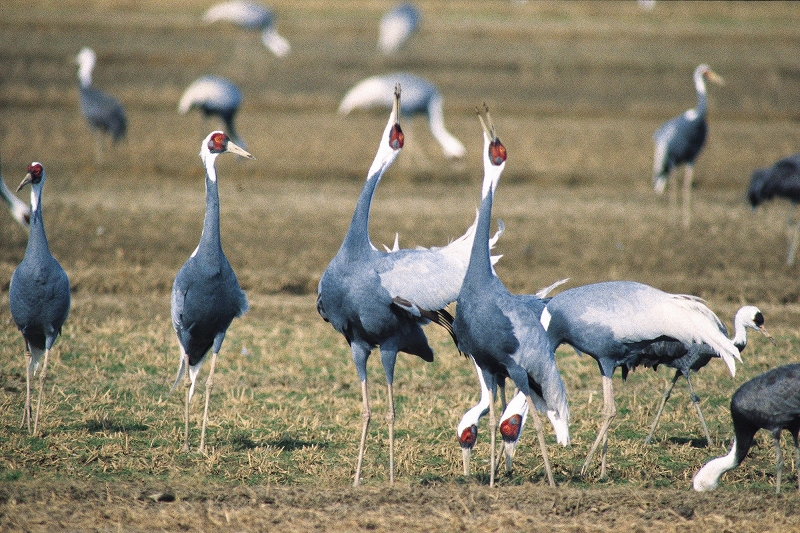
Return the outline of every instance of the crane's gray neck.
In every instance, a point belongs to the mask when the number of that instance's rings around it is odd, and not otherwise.
[[[214,164],[215,157],[210,157],[206,164],[207,169],[206,176],[206,210],[202,235],[198,248],[198,252],[203,251],[212,253],[221,250],[220,229],[220,212],[218,186]]]
[[[33,187],[31,191],[31,205],[30,228],[30,233],[25,255],[29,256],[50,255],[48,243],[45,232],[42,215],[41,202],[42,186],[40,184]]]
[[[350,226],[341,247],[340,251],[346,251],[351,254],[365,254],[374,249],[369,238],[369,217],[372,199],[377,186],[384,172],[387,165],[381,165],[378,169],[369,176],[363,187],[357,202],[351,222]]]
[[[492,207],[494,192],[491,187],[484,194],[479,211],[474,240],[473,240],[469,264],[465,276],[464,285],[475,283],[482,283],[493,276],[491,262],[489,245]]]

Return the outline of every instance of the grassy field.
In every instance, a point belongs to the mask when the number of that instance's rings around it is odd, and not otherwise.
[[[800,344],[798,266],[785,266],[785,203],[751,212],[743,197],[751,171],[797,151],[800,83],[800,9],[793,3],[659,3],[648,13],[633,3],[422,2],[422,29],[396,57],[382,58],[376,53],[377,20],[391,2],[271,2],[293,53],[281,61],[265,51],[257,35],[200,21],[207,2],[5,0],[0,7],[0,150],[5,183],[16,187],[31,160],[45,165],[44,218],[51,249],[71,278],[73,304],[50,365],[40,438],[18,429],[25,393],[23,344],[5,303],[0,306],[0,525],[3,530],[230,530],[445,531],[509,530],[592,531],[785,531],[800,528],[800,502],[791,473],[779,498],[774,495],[774,452],[769,434],[762,434],[742,467],[727,474],[716,493],[694,494],[690,478],[705,461],[726,451],[732,436],[728,402],[738,385],[769,368],[795,360]],[[380,185],[371,211],[372,242],[391,244],[397,231],[403,247],[441,245],[460,235],[473,219],[479,196],[481,131],[473,108],[486,100],[509,156],[493,213],[506,223],[497,274],[513,292],[527,293],[569,276],[569,287],[610,279],[638,280],[671,292],[699,294],[730,328],[734,310],[746,303],[759,306],[778,345],[753,337],[733,379],[718,360],[692,378],[715,442],[707,448],[684,383],[678,383],[651,446],[642,444],[670,371],[640,370],[614,382],[618,412],[609,441],[608,480],[576,474],[598,430],[603,391],[595,362],[564,347],[556,355],[570,398],[572,446],[563,449],[547,436],[558,489],[548,488],[533,432],[523,434],[513,472],[488,489],[488,429],[482,425],[470,476],[463,476],[454,425],[479,396],[474,371],[443,331],[426,328],[437,357],[431,365],[401,354],[396,370],[397,484],[387,485],[386,383],[376,354],[369,366],[373,416],[361,488],[351,488],[361,420],[360,388],[345,340],[316,314],[317,281],[340,245],[387,116],[383,111],[337,116],[338,101],[350,86],[367,75],[403,69],[431,78],[444,93],[447,128],[467,146],[468,156],[458,164],[445,161],[422,119],[405,120],[406,148]],[[256,161],[219,160],[223,247],[250,301],[250,311],[231,325],[220,355],[211,405],[207,455],[181,453],[183,392],[169,395],[179,353],[168,310],[172,280],[199,240],[205,203],[199,141],[219,124],[175,111],[180,94],[193,79],[208,72],[228,76],[245,92],[238,127]],[[673,223],[666,199],[654,196],[650,183],[652,133],[659,124],[696,103],[690,73],[702,61],[726,78],[726,85],[710,87],[710,136],[696,169],[694,218],[688,231]],[[95,162],[94,141],[79,112],[74,54],[88,44],[99,54],[93,82],[125,103],[130,123],[128,139]],[[28,233],[0,213],[0,298],[7,302],[10,274],[23,257]],[[191,443],[198,445],[201,401],[194,398]]]

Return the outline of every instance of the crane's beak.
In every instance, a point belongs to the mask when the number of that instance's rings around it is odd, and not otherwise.
[[[16,192],[18,192],[25,186],[32,182],[32,177],[31,173],[27,173],[25,177],[19,185],[16,190]]]
[[[512,465],[517,443],[517,441],[504,441],[504,451],[506,466],[506,473],[512,473]]]
[[[227,144],[226,151],[249,159],[255,160],[255,157],[245,150],[229,140]]]
[[[706,73],[706,78],[710,81],[720,85],[724,85],[724,79],[719,75],[709,69]]]
[[[759,332],[760,332],[770,340],[773,345],[777,345],[777,344],[774,338],[768,332],[763,325],[757,328]]]
[[[393,104],[392,111],[390,117],[390,121],[394,123],[399,123],[400,113],[400,105],[401,91],[401,87],[398,82],[395,87]]]
[[[469,476],[469,470],[471,454],[472,449],[468,447],[462,447],[462,459],[464,476]]]

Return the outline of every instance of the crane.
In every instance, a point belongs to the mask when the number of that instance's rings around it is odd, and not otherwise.
[[[220,21],[226,21],[237,25],[247,30],[260,31],[263,44],[268,49],[277,57],[284,57],[289,54],[291,47],[289,42],[276,31],[276,17],[270,9],[263,5],[256,2],[240,1],[221,2],[211,7],[204,13],[203,20],[208,23],[212,23]]]
[[[27,185],[31,185],[31,214],[29,239],[23,260],[12,273],[9,289],[10,314],[25,340],[26,354],[26,398],[21,428],[26,424],[31,432],[31,374],[35,375],[43,355],[36,412],[32,434],[37,435],[49,354],[68,316],[70,308],[70,286],[67,274],[50,252],[42,217],[42,191],[46,177],[43,165],[39,162],[33,162],[28,166],[26,175],[18,187],[17,192]]]
[[[800,238],[800,221],[795,222],[794,215],[795,207],[800,200],[800,153],[780,159],[768,168],[757,169],[753,172],[748,189],[748,198],[753,210],[762,203],[776,197],[787,199],[790,203],[787,218],[787,238],[788,242],[787,265],[793,265],[796,257],[796,252]]]
[[[653,421],[649,435],[645,439],[646,444],[650,443],[664,407],[670,397],[673,387],[682,375],[686,378],[688,390],[692,401],[698,414],[705,437],[709,446],[711,445],[711,437],[699,404],[699,399],[693,391],[690,378],[690,371],[697,371],[709,363],[712,358],[718,357],[717,353],[704,344],[685,344],[673,341],[662,340],[652,344],[645,348],[640,359],[635,364],[656,369],[660,364],[676,369],[675,375],[665,390]],[[764,317],[760,310],[754,306],[747,305],[740,308],[734,316],[734,336],[732,341],[741,354],[747,343],[747,327],[760,332],[775,343],[774,339],[767,331],[764,326]],[[727,336],[728,332],[723,324],[720,331]]]
[[[111,95],[96,88],[92,84],[92,74],[96,61],[96,54],[90,47],[83,47],[75,59],[79,67],[78,76],[80,83],[80,104],[81,110],[91,129],[95,132],[97,149],[95,158],[98,162],[102,160],[103,147],[102,132],[110,135],[114,144],[118,142],[125,137],[127,129],[127,119],[125,111],[121,103]]]
[[[185,412],[185,427],[183,451],[189,451],[189,408],[199,370],[209,350],[213,353],[206,383],[205,403],[199,451],[204,453],[209,404],[217,356],[228,328],[234,319],[247,311],[248,302],[222,249],[220,234],[220,217],[218,179],[215,164],[217,157],[224,153],[232,153],[250,159],[255,159],[252,155],[238,146],[222,131],[214,131],[205,138],[201,146],[200,156],[206,170],[206,209],[203,230],[198,246],[178,272],[173,283],[171,299],[171,311],[172,323],[178,338],[180,350],[180,358],[177,376],[171,390],[175,389],[187,368],[190,384],[187,390]]]
[[[392,55],[409,39],[412,34],[418,30],[420,18],[420,11],[415,5],[409,2],[405,2],[394,6],[382,16],[379,26],[379,32],[378,47],[382,54],[387,55]]]
[[[693,78],[697,95],[697,106],[661,125],[654,134],[655,148],[653,168],[653,185],[657,194],[663,193],[672,169],[680,165],[685,165],[683,188],[682,222],[684,227],[690,226],[691,208],[691,193],[694,164],[704,145],[707,133],[707,99],[706,80],[722,85],[724,79],[711,70],[707,64],[701,64],[694,71]],[[677,183],[672,194],[672,204],[676,204]]]
[[[483,373],[472,357],[468,356],[475,366],[481,393],[479,402],[466,411],[457,425],[456,432],[458,441],[462,451],[462,458],[464,475],[469,475],[469,464],[472,451],[477,441],[478,433],[478,424],[481,418],[489,412],[489,405],[492,400],[492,396],[483,377]],[[510,404],[505,403],[505,377],[499,376],[496,383],[501,390],[500,398],[503,411],[499,421],[499,427],[504,443],[507,472],[511,471],[514,452],[526,418],[528,408],[527,399],[523,393],[517,392]],[[567,282],[569,278],[565,278],[537,291],[531,303],[539,317],[548,300],[547,296],[553,289]],[[566,446],[569,442],[568,432],[562,431],[566,428],[554,418],[553,413],[547,411],[557,435],[557,442]]]
[[[484,175],[478,224],[470,255],[470,260],[457,301],[453,329],[458,348],[462,353],[469,354],[480,369],[489,391],[494,395],[499,378],[508,377],[527,399],[537,433],[549,484],[555,487],[541,423],[537,410],[552,412],[552,417],[568,432],[569,413],[565,386],[556,366],[553,349],[539,321],[535,305],[538,298],[527,295],[513,295],[508,291],[494,272],[490,261],[488,241],[494,192],[506,162],[506,149],[497,136],[486,105],[479,113],[484,139]],[[494,409],[490,401],[489,408],[491,439],[490,486],[494,485],[496,459],[495,455],[496,425]]]
[[[0,173],[0,196],[7,205],[12,217],[22,226],[28,230],[30,223],[30,209],[28,205],[11,192],[6,185]]]
[[[708,491],[716,488],[722,475],[740,464],[747,455],[753,443],[753,439],[758,430],[762,428],[772,433],[776,452],[776,475],[775,492],[779,495],[783,466],[783,458],[780,445],[780,434],[783,429],[788,430],[793,438],[795,450],[795,470],[800,469],[800,446],[797,441],[800,430],[800,364],[796,363],[781,366],[770,370],[744,383],[732,396],[730,407],[735,437],[730,452],[726,455],[711,460],[693,476],[693,488],[697,491]],[[800,490],[800,476],[798,476],[798,490]]]
[[[204,117],[215,115],[221,119],[231,140],[239,147],[246,149],[246,145],[237,132],[234,120],[242,101],[242,94],[239,88],[227,78],[209,75],[197,78],[187,87],[180,99],[178,106],[178,113],[185,114],[194,108],[199,110]]]
[[[446,157],[452,159],[464,158],[466,151],[462,143],[447,131],[444,124],[443,105],[442,95],[433,83],[428,80],[406,72],[398,72],[389,74],[374,76],[363,80],[350,89],[341,100],[338,112],[345,116],[355,109],[366,109],[374,107],[390,108],[393,104],[390,96],[392,87],[398,84],[403,88],[404,94],[403,115],[409,117],[419,114],[427,116],[430,130]]]
[[[371,242],[368,229],[370,205],[379,181],[400,153],[404,143],[404,135],[400,126],[400,85],[394,89],[394,102],[376,154],[355,207],[350,225],[341,246],[321,277],[318,287],[317,309],[321,317],[344,336],[349,345],[361,385],[362,399],[362,427],[354,486],[360,483],[366,438],[371,415],[368,397],[366,364],[372,350],[379,346],[388,389],[387,421],[389,430],[389,481],[394,483],[394,427],[395,415],[393,389],[394,370],[398,351],[415,355],[428,362],[433,361],[433,353],[421,326],[433,322],[448,328],[452,317],[444,307],[456,300],[466,269],[475,229],[474,225],[460,238],[441,248],[421,248],[380,251]]]
[[[647,285],[630,281],[609,281],[572,288],[553,296],[542,313],[541,321],[554,348],[565,342],[579,352],[588,354],[597,361],[602,378],[604,400],[601,427],[581,470],[581,476],[586,473],[598,446],[602,443],[600,479],[605,478],[608,430],[616,414],[612,382],[613,373],[617,367],[622,367],[622,378],[626,378],[629,369],[652,343],[664,340],[676,341],[685,344],[704,343],[724,360],[732,375],[735,374],[735,359],[742,360],[734,343],[722,332],[723,324],[699,297],[667,293]]]

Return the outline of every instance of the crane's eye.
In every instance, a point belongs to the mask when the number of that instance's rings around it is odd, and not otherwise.
[[[404,144],[404,135],[400,126],[398,123],[395,123],[392,128],[390,132],[389,141],[390,147],[394,150],[398,150],[402,148]]]
[[[491,162],[494,166],[498,166],[506,161],[507,155],[504,145],[500,141],[498,137],[490,143],[488,151],[489,158]]]
[[[28,165],[27,172],[31,174],[33,184],[34,183],[39,183],[42,177],[43,169],[42,165],[38,163]]]
[[[220,153],[226,151],[227,144],[229,139],[227,135],[221,132],[216,132],[218,133],[213,134],[209,140],[207,146],[210,152],[215,153]]]

